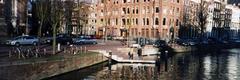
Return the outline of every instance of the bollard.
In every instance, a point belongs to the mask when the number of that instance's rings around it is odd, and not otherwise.
[[[83,49],[81,45],[80,50],[80,52],[83,53]]]
[[[19,48],[17,48],[18,58],[19,60],[21,57],[21,50],[20,52]]]
[[[79,46],[78,48],[78,54],[80,54],[81,53],[80,48]]]
[[[70,54],[72,54],[74,52],[73,45],[70,45]]]
[[[77,52],[77,47],[75,46],[74,50],[75,48],[74,53],[74,55],[77,54],[78,50]]]
[[[47,51],[46,48],[43,49],[44,54],[45,56]]]
[[[9,59],[12,55],[12,51],[9,51]]]
[[[87,50],[85,45],[84,52],[87,53]]]
[[[59,42],[57,48],[57,51],[60,51],[61,50],[61,46]]]

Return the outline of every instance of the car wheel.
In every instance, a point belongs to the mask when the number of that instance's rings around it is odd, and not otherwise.
[[[36,46],[37,44],[37,42],[33,42],[33,45]]]
[[[21,43],[17,42],[16,41],[15,46],[20,46],[20,44]]]

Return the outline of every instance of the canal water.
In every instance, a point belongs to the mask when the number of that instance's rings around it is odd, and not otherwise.
[[[113,64],[109,65],[109,63],[104,63],[94,66],[79,70],[74,71],[60,75],[49,78],[51,80],[58,80],[62,79],[67,80],[130,80],[128,79],[135,80],[240,80],[240,49],[228,49],[226,50],[220,50],[208,52],[209,51],[202,52],[180,53],[174,55],[174,56],[167,58],[163,59],[163,58],[159,60],[158,64],[122,64],[124,63]]]

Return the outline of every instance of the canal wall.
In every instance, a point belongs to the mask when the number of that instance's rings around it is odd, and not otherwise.
[[[107,61],[107,57],[106,59],[102,54],[94,53],[96,54],[84,55],[77,55],[69,57],[63,57],[56,59],[47,61],[43,61],[39,62],[36,61],[32,63],[26,64],[3,66],[0,67],[0,80],[36,80],[43,79],[49,77],[54,76],[68,72],[83,68],[87,67],[100,63]]]

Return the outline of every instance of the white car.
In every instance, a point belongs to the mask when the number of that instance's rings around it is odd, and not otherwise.
[[[78,39],[74,39],[73,43],[76,44],[97,44],[97,41],[94,39],[88,39],[76,38]]]
[[[137,44],[131,44],[130,47],[135,48],[141,48],[141,45]]]
[[[16,37],[10,40],[7,40],[6,44],[9,45],[19,46],[22,45],[37,45],[39,43],[39,39],[35,37],[31,36],[19,36],[17,37]]]

